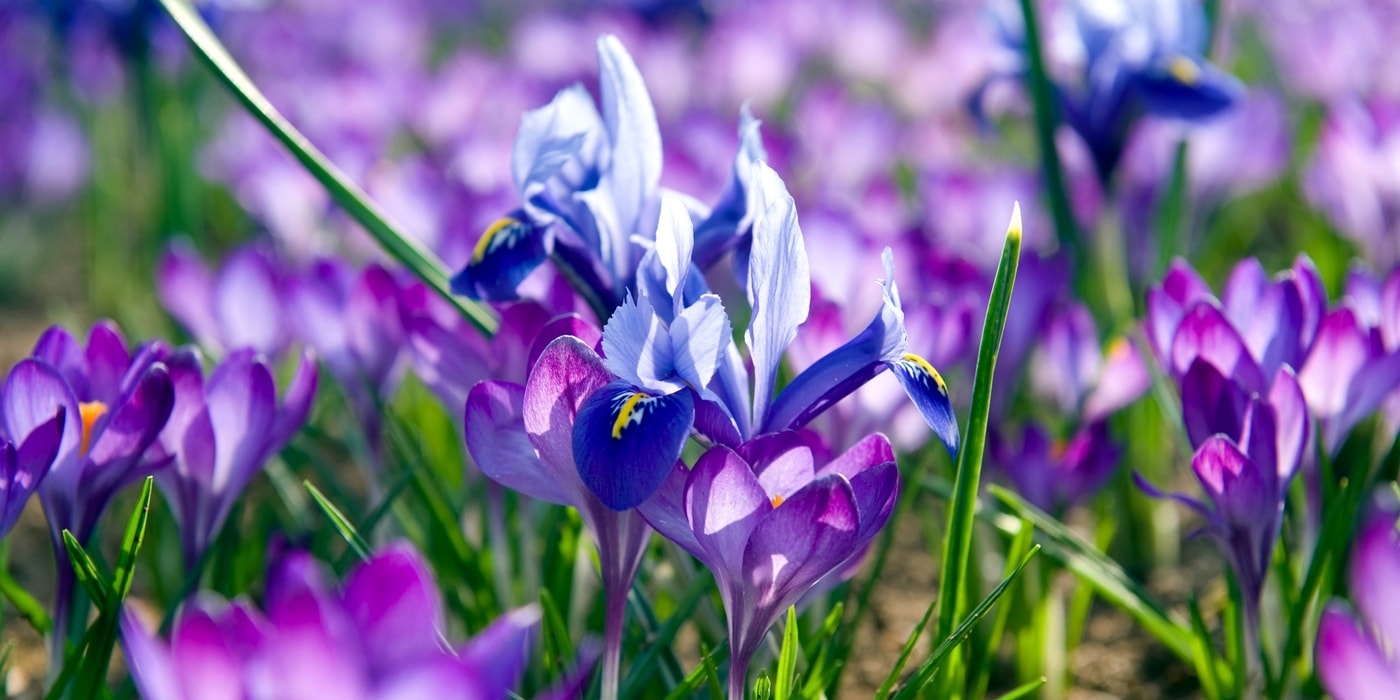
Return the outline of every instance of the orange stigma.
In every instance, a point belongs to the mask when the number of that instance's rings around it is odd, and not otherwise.
[[[100,401],[82,402],[79,406],[82,423],[82,428],[80,444],[80,454],[86,454],[89,448],[92,429],[94,425],[107,411],[107,405]]]
[[[774,495],[770,500],[772,507],[776,508],[780,506],[784,503],[785,499],[780,495]]]

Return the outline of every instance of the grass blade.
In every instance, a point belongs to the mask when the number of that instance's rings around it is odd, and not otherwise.
[[[99,571],[97,565],[78,542],[71,532],[65,529],[61,534],[73,569],[79,581],[87,590],[89,596],[100,612],[105,613],[109,601],[112,597],[110,585]]]
[[[499,323],[493,312],[484,306],[453,295],[449,287],[449,274],[445,266],[435,255],[395,226],[364,191],[344,174],[281,114],[254,84],[187,0],[159,0],[196,52],[233,93],[246,110],[260,122],[325,188],[335,202],[370,234],[383,249],[457,309],[467,321],[489,338],[496,332]]]
[[[794,607],[790,606],[787,612],[786,621],[779,656],[779,660],[774,682],[774,700],[789,700],[796,686],[796,666],[799,643],[799,637],[797,617]]]
[[[1040,545],[1035,545],[1023,558],[1011,574],[1000,582],[996,588],[975,607],[951,635],[945,638],[915,673],[911,681],[896,694],[896,700],[905,700],[913,697],[923,689],[933,678],[943,660],[947,656],[971,635],[973,629],[992,608],[1009,588],[1029,562],[1040,552]]]
[[[340,510],[325,497],[310,481],[304,481],[303,485],[317,505],[328,518],[339,533],[362,560],[368,560],[370,556],[370,547]]]
[[[712,697],[724,697],[718,686],[718,675],[717,658],[722,660],[721,653],[727,654],[728,643],[726,642],[712,651],[701,645],[702,662],[676,687],[669,694],[665,696],[665,700],[680,700],[691,697],[703,684],[709,683]]]
[[[1079,240],[1055,140],[1058,121],[1054,94],[1046,69],[1038,18],[1035,3],[1031,0],[1021,0],[1020,5],[1026,43],[1025,48],[1035,120],[1037,143],[1059,246],[1066,250],[1075,265],[1081,266],[1086,262],[1079,248]]]
[[[991,293],[978,354],[971,408],[963,444],[960,450],[944,545],[936,630],[939,639],[948,637],[961,613],[962,594],[966,587],[977,498],[988,424],[994,371],[1012,295],[1021,248],[1022,234],[1020,209],[1015,205]]]
[[[0,593],[14,606],[16,610],[41,636],[49,634],[53,624],[52,619],[41,604],[18,584],[7,572],[0,571]]]
[[[1017,687],[999,698],[999,700],[1016,700],[1020,698],[1026,697],[1043,686],[1047,682],[1047,678],[1043,677]]]

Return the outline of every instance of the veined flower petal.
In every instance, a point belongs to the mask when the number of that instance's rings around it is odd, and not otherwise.
[[[478,239],[469,262],[451,281],[451,288],[454,293],[480,300],[495,301],[510,301],[518,298],[517,286],[548,257],[552,242],[547,226],[537,224],[518,210],[494,222]]]
[[[681,391],[665,395],[649,394],[621,379],[602,388],[586,399],[580,408],[572,437],[573,453],[581,479],[605,506],[618,511],[628,510],[642,503],[660,487],[680,454],[693,424],[695,412],[690,392]]]
[[[887,363],[925,420],[945,446],[951,457],[956,458],[959,445],[959,428],[947,387],[940,374],[927,360],[913,353],[905,353],[900,360]]]

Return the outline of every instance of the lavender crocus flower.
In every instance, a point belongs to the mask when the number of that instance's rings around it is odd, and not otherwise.
[[[574,453],[583,480],[608,507],[622,511],[646,501],[665,479],[693,428],[712,441],[733,446],[756,435],[802,428],[820,413],[889,368],[951,454],[957,449],[957,426],[945,384],[930,363],[909,351],[903,311],[894,279],[892,252],[885,250],[884,300],[874,320],[855,338],[813,363],[775,396],[778,364],[809,312],[811,281],[794,203],[778,175],[760,161],[749,181],[749,212],[754,212],[746,288],[753,312],[744,338],[753,364],[753,399],[749,399],[747,370],[730,338],[729,323],[717,296],[707,293],[702,277],[692,270],[693,233],[689,219],[675,200],[664,200],[654,248],[643,261],[639,276],[640,300],[620,307],[603,331],[607,368],[621,378],[587,399],[574,429]]]
[[[326,580],[319,565],[303,552],[286,555],[269,577],[264,615],[244,600],[228,602],[211,594],[187,602],[176,619],[169,645],[150,635],[129,611],[122,619],[122,641],[132,676],[143,697],[153,700],[184,700],[198,698],[280,698],[290,700],[333,697],[349,700],[404,700],[427,697],[449,699],[508,698],[523,676],[540,613],[534,606],[509,612],[464,645],[444,646],[445,619],[439,592],[427,565],[410,545],[395,542],[352,571],[338,591]]]
[[[47,474],[58,454],[66,418],[64,410],[61,406],[48,421],[38,425],[27,434],[12,438],[6,435],[4,421],[0,419],[0,541],[4,538],[16,522],[29,498]]]
[[[576,337],[567,336],[553,340],[541,353],[524,386],[503,380],[485,381],[473,388],[466,404],[466,442],[474,461],[495,481],[534,498],[576,508],[597,542],[605,599],[602,698],[615,698],[619,688],[622,637],[627,593],[639,567],[650,530],[636,510],[616,510],[601,502],[581,479],[573,437],[586,400],[613,380],[601,357]]]
[[[255,245],[238,248],[227,257],[216,273],[212,272],[188,242],[177,240],[166,249],[159,264],[157,276],[157,293],[166,309],[180,322],[199,344],[220,356],[246,346],[271,357],[280,356],[291,339],[291,329],[284,302],[285,273],[268,252]]]
[[[162,471],[156,478],[170,502],[178,524],[186,566],[193,568],[219,532],[235,501],[269,458],[282,448],[307,419],[317,384],[316,362],[310,351],[304,352],[279,406],[273,373],[264,360],[250,349],[241,350],[224,359],[205,380],[200,353],[193,348],[176,351],[166,361],[175,396],[172,414],[160,437],[161,448],[175,459],[173,468]]]
[[[1109,435],[1107,422],[1097,421],[1077,431],[1068,441],[1053,439],[1040,425],[1030,424],[1023,429],[1017,443],[998,435],[992,443],[992,454],[1018,493],[1033,505],[1049,513],[1059,515],[1097,492],[1114,472],[1122,450]]]
[[[818,466],[806,438],[796,432],[786,431],[756,438],[733,449],[720,445],[710,448],[690,470],[677,463],[658,493],[638,509],[653,527],[706,564],[714,572],[728,617],[731,657],[729,698],[744,699],[748,667],[773,622],[820,580],[856,556],[888,520],[897,499],[899,479],[893,450],[883,435],[871,435],[831,462]]]
[[[55,612],[55,643],[59,649],[66,638],[70,598],[75,580],[60,532],[67,529],[81,542],[87,541],[115,491],[166,466],[170,460],[162,455],[147,456],[171,413],[174,400],[172,381],[160,360],[167,352],[163,343],[155,342],[137,347],[133,355],[115,324],[103,321],[92,326],[86,345],[81,345],[61,327],[52,327],[40,338],[31,357],[18,363],[10,372],[0,393],[0,414],[4,422],[3,434],[14,437],[32,435],[61,411],[65,417],[58,453],[51,469],[38,488],[50,528],[58,569]]]
[[[1379,514],[1371,519],[1359,532],[1349,566],[1349,584],[1355,610],[1338,600],[1330,602],[1321,616],[1315,648],[1317,673],[1322,686],[1335,700],[1380,700],[1400,696],[1400,662],[1396,656],[1396,644],[1400,642],[1400,607],[1395,602],[1393,584],[1400,576],[1400,541],[1393,514]]]

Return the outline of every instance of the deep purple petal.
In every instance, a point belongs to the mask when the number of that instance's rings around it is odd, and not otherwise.
[[[387,676],[398,667],[440,654],[439,637],[445,622],[439,591],[424,561],[410,545],[400,542],[385,547],[351,573],[345,580],[342,596],[345,611],[354,625],[364,646],[371,674],[376,677]]]
[[[475,245],[471,259],[451,280],[452,292],[469,298],[490,301],[511,301],[518,298],[517,288],[522,281],[549,256],[552,240],[546,227],[534,223],[522,213],[515,213],[497,220],[484,232]]]
[[[183,698],[208,698],[212,700],[242,700],[246,693],[242,680],[242,663],[219,622],[198,606],[185,606],[172,631],[171,651]]]
[[[32,356],[46,363],[57,371],[70,388],[78,401],[87,401],[96,400],[111,401],[112,397],[94,397],[90,390],[87,375],[87,362],[83,348],[62,326],[52,326],[44,332],[36,343]]]
[[[529,347],[529,360],[521,379],[528,377],[528,372],[536,363],[547,346],[557,338],[565,336],[574,336],[589,348],[597,347],[602,338],[602,334],[595,324],[576,313],[569,313],[555,317],[545,324],[534,337]]]
[[[89,390],[95,400],[113,403],[122,392],[123,379],[132,363],[126,342],[116,324],[110,321],[99,321],[90,328],[85,354]]]
[[[545,350],[532,370],[525,392],[523,415],[527,433],[541,459],[554,475],[556,483],[566,490],[578,492],[572,505],[580,506],[585,491],[574,462],[573,443],[574,426],[579,409],[586,399],[612,379],[600,358],[577,338],[566,336],[555,340]]]
[[[32,433],[47,422],[59,411],[74,418],[65,422],[55,467],[73,464],[67,471],[72,473],[77,467],[76,459],[84,428],[77,399],[58,371],[41,360],[25,359],[16,364],[11,370],[0,392],[3,409],[0,414],[6,422],[3,433],[16,443],[21,443]],[[64,474],[58,477],[68,483],[79,478],[79,474]],[[63,470],[55,469],[55,475]]]
[[[1258,362],[1251,356],[1245,343],[1218,307],[1211,303],[1198,303],[1185,314],[1171,346],[1172,371],[1179,376],[1185,373],[1194,361],[1199,358],[1213,365],[1225,376],[1241,384],[1247,391],[1262,392],[1268,386]]]
[[[829,475],[815,481],[764,517],[754,530],[744,553],[743,566],[758,604],[754,631],[767,630],[780,611],[793,603],[812,585],[851,556],[859,548],[860,524],[858,506],[850,483],[841,475]]]
[[[893,448],[888,439],[883,434],[875,433],[867,436],[819,469],[816,476],[824,476],[828,474],[840,474],[850,479],[854,479],[856,475],[885,462],[894,462],[896,458]]]
[[[744,552],[751,534],[761,518],[773,510],[773,504],[748,463],[734,451],[724,447],[713,447],[702,456],[691,471],[685,489],[685,507],[695,539],[705,554],[700,558],[710,565],[727,596],[731,586],[743,586]]]
[[[698,559],[706,559],[707,555],[699,543],[691,526],[689,512],[686,506],[686,486],[690,473],[683,461],[678,460],[664,482],[650,498],[637,507],[637,511],[652,528]]]
[[[493,481],[537,499],[564,505],[571,505],[571,497],[552,477],[540,460],[525,428],[523,417],[525,387],[506,381],[486,381],[475,386],[469,394],[465,411],[465,441],[474,463]]]
[[[1358,534],[1349,568],[1349,581],[1353,600],[1369,625],[1373,626],[1392,645],[1400,642],[1400,602],[1396,598],[1394,584],[1400,578],[1400,539],[1395,528],[1395,516],[1381,513],[1366,523]]]
[[[1319,623],[1315,652],[1318,677],[1324,689],[1336,700],[1389,700],[1400,695],[1400,676],[1382,651],[1366,634],[1343,606],[1333,603],[1324,610]]]
[[[1198,447],[1215,434],[1223,434],[1235,438],[1239,438],[1244,426],[1244,418],[1250,399],[1245,389],[1222,373],[1216,366],[1202,359],[1194,360],[1181,379],[1181,399],[1184,423],[1192,445]]]
[[[399,284],[389,272],[377,264],[369,264],[352,286],[347,302],[345,318],[348,340],[363,376],[360,381],[368,381],[373,390],[383,389],[400,356],[405,334]]]
[[[102,422],[95,428],[88,456],[92,463],[100,465],[118,461],[138,458],[158,436],[173,409],[174,393],[170,379],[163,365],[156,365],[146,372],[134,389],[120,405],[110,406]],[[111,469],[105,469],[103,475],[84,474],[114,488],[145,475],[136,473],[114,474]]]
[[[538,606],[533,605],[506,612],[488,627],[473,637],[468,644],[459,651],[459,658],[463,664],[476,670],[492,696],[502,696],[518,686],[531,657],[533,641],[537,634],[542,615]]]
[[[580,406],[572,437],[573,453],[581,479],[603,504],[616,511],[631,509],[650,497],[665,479],[684,446],[694,422],[694,407],[690,392],[682,391],[666,395],[653,395],[640,390],[624,380],[617,380],[597,391]]]
[[[898,466],[892,461],[888,461],[864,470],[849,479],[856,502],[860,518],[860,526],[857,537],[862,547],[885,525],[892,514],[898,497],[899,479]]]

